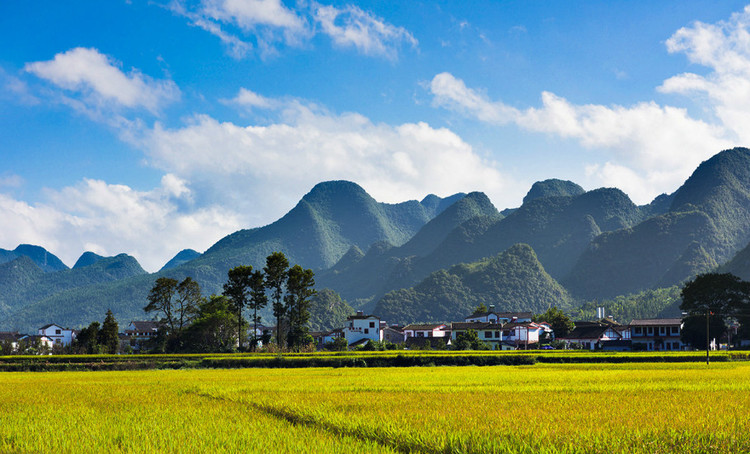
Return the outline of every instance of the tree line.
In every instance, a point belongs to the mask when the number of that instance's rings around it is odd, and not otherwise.
[[[274,343],[281,348],[298,349],[313,342],[308,330],[310,298],[316,293],[313,271],[297,265],[291,266],[284,253],[274,252],[267,257],[265,267],[260,271],[249,265],[236,266],[228,271],[222,294],[203,297],[198,283],[189,276],[179,283],[176,279],[162,277],[157,279],[148,296],[148,303],[144,308],[145,313],[155,313],[162,326],[157,337],[158,350],[171,352],[188,351],[205,352],[242,350],[246,344],[252,351],[261,344]],[[276,324],[274,334],[259,332],[260,317],[258,313],[270,304]],[[246,340],[242,335],[252,326],[252,336]],[[244,315],[245,310],[252,311],[249,324]]]

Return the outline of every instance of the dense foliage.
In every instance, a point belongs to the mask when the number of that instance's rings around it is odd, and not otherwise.
[[[377,304],[374,312],[384,319],[394,323],[449,321],[461,320],[480,304],[495,305],[498,311],[528,311],[542,312],[554,305],[567,309],[569,302],[567,292],[545,272],[533,251],[528,245],[516,245],[494,257],[474,263],[458,265],[447,270],[437,271],[414,287],[388,293]]]

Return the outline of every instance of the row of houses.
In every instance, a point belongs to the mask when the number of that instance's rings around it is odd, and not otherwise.
[[[77,336],[80,330],[65,328],[56,324],[47,324],[37,330],[37,334],[33,335],[23,335],[17,332],[0,332],[0,343],[7,343],[13,351],[17,350],[20,343],[28,343],[38,344],[40,347],[51,350],[57,347],[66,347],[70,346]],[[152,321],[132,321],[123,332],[119,333],[120,344],[124,347],[129,346],[134,350],[139,350],[144,343],[156,337],[159,326],[158,322]]]
[[[633,320],[629,325],[621,325],[606,319],[596,322],[576,322],[573,330],[564,337],[556,337],[552,328],[548,323],[532,321],[532,312],[496,312],[492,306],[485,312],[475,312],[459,322],[420,324],[410,324],[405,326],[389,325],[375,315],[365,315],[362,311],[347,318],[346,326],[329,332],[311,333],[319,346],[343,338],[351,349],[372,341],[385,341],[411,348],[430,346],[449,345],[457,341],[460,335],[471,330],[476,332],[478,338],[493,349],[523,349],[539,345],[541,341],[558,340],[566,344],[592,350],[632,350],[663,351],[682,350],[686,347],[681,340],[682,320],[678,318]],[[14,351],[20,342],[33,342],[50,349],[69,346],[77,336],[77,330],[64,328],[56,324],[48,324],[38,329],[37,335],[23,335],[13,332],[0,332],[0,343],[9,343]],[[122,348],[137,351],[146,343],[157,336],[159,325],[156,321],[132,321],[119,335]],[[258,336],[270,328],[260,327]]]
[[[471,314],[459,322],[422,324],[410,324],[405,326],[389,325],[378,317],[360,312],[347,318],[346,326],[329,332],[312,333],[319,346],[343,337],[351,349],[371,341],[387,341],[393,343],[404,343],[408,347],[425,346],[428,341],[433,348],[437,343],[449,345],[455,342],[461,334],[472,330],[477,333],[478,338],[493,349],[521,349],[539,345],[541,341],[556,340],[564,342],[566,346],[595,350],[634,350],[660,351],[683,350],[686,346],[681,342],[682,320],[678,318],[633,320],[629,325],[622,325],[607,319],[596,322],[576,322],[573,330],[565,336],[556,338],[553,329],[547,322],[532,322],[532,312],[497,312],[491,306],[488,311]]]

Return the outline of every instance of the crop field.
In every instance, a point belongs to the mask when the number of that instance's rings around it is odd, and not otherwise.
[[[526,366],[453,367],[147,370],[141,371],[0,373],[0,452],[358,452],[591,453],[750,452],[750,362],[729,362],[707,365],[699,363],[546,364]]]

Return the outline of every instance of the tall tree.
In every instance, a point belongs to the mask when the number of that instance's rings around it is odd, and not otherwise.
[[[87,327],[80,330],[73,343],[73,351],[80,354],[93,354],[99,352],[99,342],[98,344],[100,328],[100,322],[94,321]]]
[[[257,312],[266,307],[268,300],[265,285],[263,272],[256,271],[251,275],[250,282],[250,300],[248,305],[253,311],[253,332],[252,347],[256,349],[258,342],[257,336],[259,319]]]
[[[98,333],[98,342],[102,347],[104,353],[112,354],[116,354],[119,346],[118,330],[118,324],[111,310],[107,311],[101,330]]]
[[[283,252],[274,252],[266,258],[266,265],[264,269],[265,279],[265,286],[271,293],[273,314],[276,319],[277,330],[276,331],[276,339],[277,345],[282,345],[284,337],[282,331],[282,322],[285,315],[285,306],[283,302],[283,290],[285,282],[287,278],[287,270],[289,267],[289,263]]]
[[[307,333],[307,324],[310,316],[309,312],[310,298],[316,293],[314,289],[314,272],[310,269],[304,269],[299,265],[294,265],[287,273],[286,287],[287,293],[285,298],[286,310],[289,316],[290,323],[290,330],[287,343],[289,347],[297,347],[301,345]]]
[[[172,308],[172,300],[178,285],[178,281],[172,278],[160,277],[156,281],[149,294],[148,299],[148,305],[143,308],[146,313],[155,312],[162,317],[160,320],[167,326],[170,332],[175,332],[175,321]]]
[[[561,310],[555,306],[552,306],[544,313],[534,317],[533,320],[536,322],[545,322],[549,323],[554,333],[555,338],[564,337],[574,329],[575,325],[571,319]]]
[[[242,323],[243,321],[242,312],[245,306],[248,305],[249,294],[253,272],[253,267],[242,265],[233,268],[228,271],[228,280],[223,287],[224,290],[223,295],[228,297],[230,303],[237,316],[238,347],[242,348]]]
[[[202,296],[199,284],[191,278],[187,276],[177,287],[177,296],[176,303],[174,308],[175,312],[175,326],[179,333],[192,322],[196,315],[199,304],[202,302]]]
[[[219,352],[228,352],[232,350],[238,339],[235,329],[238,325],[237,316],[233,305],[226,296],[211,295],[208,299],[199,303],[196,320],[185,330],[185,347],[188,351],[208,353]],[[239,321],[240,333],[247,324]]]
[[[750,282],[743,281],[739,278],[731,274],[706,273],[698,276],[684,286],[681,293],[682,301],[680,308],[689,314],[683,327],[683,340],[698,348],[705,348],[707,334],[706,325],[708,324],[711,337],[720,338],[726,330],[725,322],[729,317],[748,322],[747,315],[750,311]],[[699,319],[703,320],[702,324]]]

